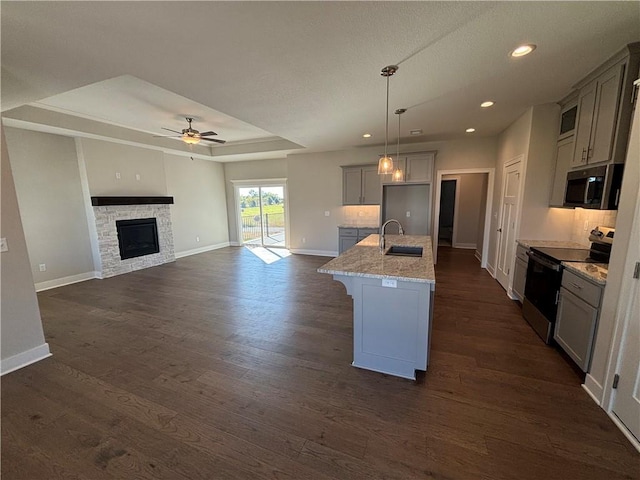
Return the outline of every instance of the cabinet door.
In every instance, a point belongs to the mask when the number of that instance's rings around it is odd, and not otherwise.
[[[554,180],[550,200],[550,206],[563,206],[567,179],[567,174],[571,166],[574,147],[574,137],[572,136],[558,142],[556,154],[556,164]]]
[[[592,124],[590,147],[588,151],[587,160],[588,163],[597,163],[610,161],[617,118],[622,72],[622,66],[616,65],[602,75],[598,80],[596,100]]]
[[[361,204],[362,195],[361,190],[362,185],[361,174],[361,167],[356,168],[343,168],[343,205],[357,205]]]
[[[589,149],[596,96],[597,84],[595,81],[581,89],[578,101],[578,118],[576,130],[574,155],[571,163],[571,167],[579,167],[585,165],[587,160],[587,154]]]
[[[339,252],[340,254],[352,247],[356,244],[358,240],[357,237],[339,237]]]
[[[563,288],[561,288],[554,334],[554,338],[563,349],[585,373],[588,370],[598,314],[598,310]]]
[[[518,258],[517,258],[515,262],[514,275],[513,279],[512,292],[518,297],[520,301],[523,301],[528,263]]]
[[[382,190],[381,175],[378,175],[376,166],[362,167],[362,199],[361,203],[367,205],[381,205]]]
[[[433,153],[428,155],[412,156],[407,156],[405,161],[406,166],[405,177],[405,182],[431,182],[433,179],[434,157]]]

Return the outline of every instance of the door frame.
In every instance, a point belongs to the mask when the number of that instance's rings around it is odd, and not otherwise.
[[[239,189],[250,187],[283,187],[285,218],[285,248],[288,249],[290,244],[290,229],[289,212],[288,197],[287,178],[275,178],[273,179],[232,180],[231,179],[234,189],[234,213],[236,225],[236,233],[239,246],[244,246],[245,244],[242,239],[242,223],[240,219],[239,198]],[[281,247],[272,247],[275,248],[283,248]]]
[[[520,154],[515,157],[505,162],[502,166],[502,177],[499,200],[499,209],[496,227],[496,231],[499,229],[503,219],[504,211],[504,206],[502,201],[506,187],[506,177],[504,174],[507,169],[512,166],[519,163],[519,167],[518,171],[520,180],[519,188],[517,196],[517,205],[515,211],[514,241],[519,235],[524,187],[524,176],[523,172],[525,168],[525,154]],[[495,257],[495,262],[494,271],[492,275],[501,284],[498,278],[498,262],[499,258],[501,235],[499,240],[496,234]],[[508,277],[507,285],[505,290],[510,299],[518,299],[511,292],[513,276],[511,272]],[[515,247],[513,258],[509,259],[510,265],[510,271],[513,272],[515,263]]]
[[[491,226],[491,217],[493,198],[495,172],[495,168],[468,168],[466,169],[444,170],[437,170],[436,174],[435,191],[435,203],[432,233],[433,245],[433,254],[434,264],[437,264],[437,243],[440,212],[440,206],[441,184],[443,175],[480,174],[488,174],[486,197],[485,220],[481,266],[481,268],[487,268],[489,245]]]

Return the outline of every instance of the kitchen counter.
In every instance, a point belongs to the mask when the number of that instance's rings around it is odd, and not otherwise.
[[[562,262],[562,266],[566,269],[586,279],[601,285],[606,285],[606,281],[608,272],[608,265],[606,264],[589,263],[579,262]]]
[[[429,357],[435,283],[431,238],[426,236],[400,235],[385,235],[386,250],[394,245],[423,247],[422,257],[393,256],[385,255],[379,250],[379,236],[374,233],[318,269],[320,273],[332,274],[334,279],[345,285],[347,292],[353,299],[353,366],[378,372],[415,380],[415,370],[427,370]]]
[[[393,245],[412,246],[423,246],[423,257],[410,257],[383,255],[379,249],[379,234],[372,234],[341,255],[316,270],[320,273],[381,279],[393,279],[402,281],[435,284],[435,272],[433,262],[431,238],[427,236],[409,235],[385,235],[385,251]]]
[[[587,249],[590,247],[573,241],[565,241],[543,240],[517,240],[517,243],[521,245],[526,248],[538,247],[557,248],[566,248],[583,249]]]

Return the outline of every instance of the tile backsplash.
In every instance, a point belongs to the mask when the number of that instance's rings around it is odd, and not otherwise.
[[[346,206],[342,207],[342,220],[341,224],[345,225],[362,226],[379,226],[380,206],[368,206],[364,205],[362,206]]]
[[[582,244],[586,246],[591,246],[588,237],[590,231],[597,226],[615,227],[617,215],[617,210],[593,210],[580,208],[576,208],[574,217],[571,240]]]

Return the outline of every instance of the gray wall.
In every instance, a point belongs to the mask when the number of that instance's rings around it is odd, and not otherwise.
[[[222,164],[205,160],[196,159],[192,160],[186,157],[165,154],[164,159],[167,187],[167,194],[174,197],[174,204],[171,208],[175,252],[179,255],[184,252],[209,246],[224,245],[229,241],[225,190],[224,173]]]
[[[0,254],[1,268],[1,339],[0,343],[2,364],[5,370],[5,360],[45,344],[39,308],[32,277],[27,250],[9,158],[4,132],[0,125],[1,151],[0,165],[1,185],[1,211],[0,236],[7,239],[8,251]]]
[[[467,174],[443,175],[443,180],[454,178],[458,180],[456,185],[458,201],[456,208],[457,211],[454,216],[455,220],[455,230],[456,234],[454,247],[471,248],[478,248],[477,242],[480,228],[484,223],[484,213],[483,202],[486,207],[486,191],[488,174],[476,173],[478,174]],[[482,236],[483,231],[479,233]]]
[[[85,212],[75,145],[72,138],[11,128],[5,130],[8,147],[11,153],[11,162],[34,281],[38,284],[44,282],[94,271],[87,220]],[[46,264],[46,272],[39,271],[39,264]]]

